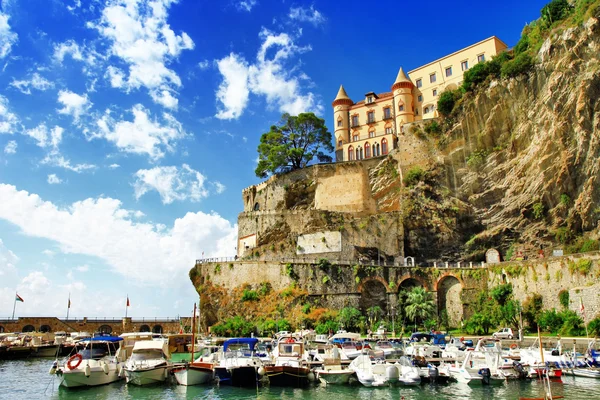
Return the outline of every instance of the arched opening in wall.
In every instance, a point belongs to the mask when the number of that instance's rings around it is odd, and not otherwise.
[[[365,156],[365,158],[370,158],[371,156],[371,147],[369,143],[370,142],[366,142],[364,146]]]
[[[152,332],[157,334],[161,334],[163,333],[163,329],[161,325],[156,325],[152,328]]]
[[[101,325],[98,330],[99,333],[104,334],[111,334],[112,332],[112,327],[109,325]]]
[[[343,141],[341,137],[339,138],[338,139],[338,147],[342,147],[343,145]]]
[[[139,331],[142,332],[150,332],[150,327],[147,325],[141,325]]]
[[[50,326],[48,325],[41,325],[40,329],[38,330],[43,333],[52,332],[52,330]]]
[[[381,142],[381,150],[383,155],[386,155],[388,152],[388,144],[386,139],[384,137]]]
[[[4,333],[5,332],[5,328],[2,326],[0,326],[0,333]]]
[[[32,325],[25,325],[22,329],[21,331],[25,333],[30,332],[35,332],[35,327]]]
[[[454,83],[450,83],[452,84],[448,84],[444,90],[445,91],[450,90],[454,90],[458,89],[458,86]]]
[[[362,160],[363,158],[363,151],[362,147],[359,146],[356,150],[356,160]]]
[[[349,146],[348,151],[348,161],[351,161],[355,159],[354,150],[353,146]]]
[[[406,307],[408,304],[408,295],[415,287],[423,288],[422,282],[416,279],[412,278],[408,278],[399,283],[398,289],[398,294],[397,321],[407,328],[406,329],[412,330],[415,322],[414,320],[409,318],[406,313]]]
[[[373,156],[376,157],[381,155],[380,150],[380,146],[378,142],[375,142],[373,145]]]
[[[446,276],[439,281],[437,288],[438,300],[438,311],[440,320],[444,329],[448,329],[451,327],[458,327],[463,317],[463,309],[461,297],[462,286],[459,280],[453,276]]]
[[[365,281],[362,285],[362,295],[359,304],[360,309],[366,314],[371,307],[379,307],[385,314],[387,307],[387,297],[386,288],[384,284],[377,280],[373,279]]]
[[[250,203],[250,196],[246,196],[246,205],[249,205]]]
[[[260,210],[260,206],[258,202],[256,204],[255,202],[253,209],[254,211],[258,211]]]

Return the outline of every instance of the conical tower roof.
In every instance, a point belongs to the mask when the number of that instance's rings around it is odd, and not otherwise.
[[[402,67],[400,67],[400,68],[395,81],[392,87],[393,90],[399,87],[410,87],[412,88],[414,86],[412,82],[407,76],[404,71]]]
[[[354,103],[353,102],[349,97],[346,92],[343,86],[344,85],[340,85],[340,88],[333,102],[333,106],[340,104],[346,104],[351,105]]]

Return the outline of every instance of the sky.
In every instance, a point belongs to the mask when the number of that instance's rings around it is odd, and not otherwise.
[[[187,275],[198,257],[234,256],[237,239],[237,216],[242,210],[241,189],[261,182],[254,174],[260,136],[280,120],[282,113],[316,112],[333,129],[331,103],[341,83],[356,102],[368,91],[388,92],[401,65],[407,71],[495,34],[510,47],[515,45],[525,24],[537,18],[545,1],[456,2],[410,2],[393,1],[365,2],[234,0],[0,0],[0,318],[11,317],[16,291],[25,301],[17,304],[16,316],[66,316],[69,294],[71,299],[70,317],[120,317],[125,315],[126,296],[130,298],[130,317],[172,317],[191,314],[197,295]]]

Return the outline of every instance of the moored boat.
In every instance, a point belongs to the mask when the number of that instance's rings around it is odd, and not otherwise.
[[[254,338],[233,338],[225,341],[223,345],[222,351],[218,353],[218,362],[214,368],[220,384],[224,384],[239,387],[256,387],[260,379],[259,371],[264,371],[263,363],[260,358],[256,355],[256,347],[258,343],[258,339]]]
[[[131,355],[124,365],[123,369],[127,383],[131,383],[137,385],[146,385],[164,382],[167,378],[170,366],[168,359],[168,351],[167,344],[162,341],[147,340],[149,341],[139,341],[134,344],[133,350]]]
[[[308,365],[303,342],[297,341],[291,337],[285,337],[280,339],[274,351],[275,365],[264,366],[265,374],[268,378],[270,384],[274,386],[302,387],[308,384],[310,371]]]

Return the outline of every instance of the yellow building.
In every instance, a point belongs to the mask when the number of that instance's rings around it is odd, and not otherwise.
[[[369,92],[365,94],[363,99],[357,102],[352,101],[342,85],[332,105],[334,110],[334,133],[336,144],[336,161],[349,161],[380,156],[384,155],[397,146],[397,134],[404,124],[425,119],[436,118],[438,115],[436,111],[438,96],[444,90],[458,88],[462,83],[464,72],[477,63],[487,61],[507,48],[505,43],[494,36],[410,71],[407,76],[401,67],[390,91],[382,93]]]

